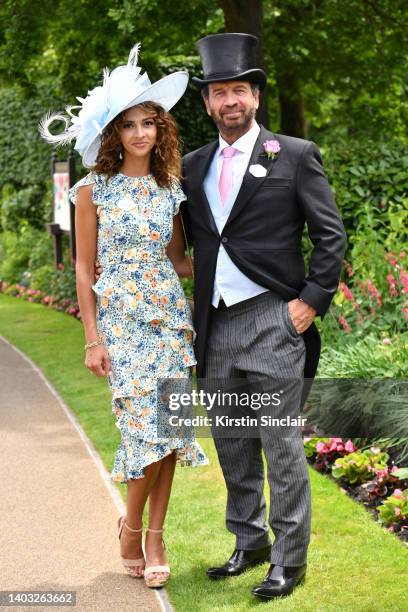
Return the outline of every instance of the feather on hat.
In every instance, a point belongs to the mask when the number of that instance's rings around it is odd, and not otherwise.
[[[127,64],[116,68],[110,73],[107,67],[103,72],[103,84],[89,91],[86,98],[76,97],[81,105],[65,107],[66,114],[51,112],[44,116],[39,125],[40,135],[48,142],[57,146],[63,146],[76,139],[75,148],[81,155],[84,166],[88,168],[94,166],[101,141],[101,135],[105,127],[121,112],[143,102],[151,101],[159,104],[168,111],[175,105],[185,92],[188,82],[188,73],[184,71],[178,71],[164,77],[155,83],[151,83],[147,73],[141,73],[141,67],[137,66],[140,46],[138,42],[130,51]],[[64,131],[58,134],[53,134],[48,130],[54,121],[62,121],[66,124]],[[72,112],[76,109],[80,109],[77,115]]]

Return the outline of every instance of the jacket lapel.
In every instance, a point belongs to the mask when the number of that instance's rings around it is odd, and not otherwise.
[[[197,182],[197,189],[199,196],[199,208],[203,211],[212,230],[219,236],[219,233],[205,192],[203,183],[213,157],[218,147],[219,142],[217,140],[204,147],[197,155],[196,166],[197,170],[196,178]]]
[[[246,204],[263,183],[267,176],[270,176],[274,163],[275,159],[269,159],[264,151],[263,144],[266,140],[277,139],[275,135],[267,130],[261,125],[259,134],[254,147],[246,170],[243,179],[242,184],[228,218],[225,227],[238,215]],[[265,177],[254,177],[249,171],[250,166],[256,164],[262,165],[267,171]]]

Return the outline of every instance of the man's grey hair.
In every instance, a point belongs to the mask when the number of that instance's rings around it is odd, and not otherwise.
[[[204,99],[208,99],[209,95],[209,85],[207,84],[203,86],[201,90],[201,94]],[[260,91],[260,87],[258,83],[250,83],[251,90],[253,94],[255,94]],[[247,81],[242,81],[245,82],[249,82]]]

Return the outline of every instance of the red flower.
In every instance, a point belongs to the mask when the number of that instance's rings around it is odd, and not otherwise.
[[[351,291],[347,285],[343,282],[340,282],[339,287],[343,294],[346,300],[353,302],[354,302],[354,297]]]
[[[377,301],[378,306],[382,307],[381,295],[378,290],[369,278],[367,281],[367,288],[370,295],[373,298]]]
[[[345,260],[343,260],[343,264],[348,276],[351,277],[354,275],[354,272],[350,264]]]
[[[339,321],[343,328],[346,334],[351,332],[351,330],[345,319],[343,315],[340,315],[339,317]]]
[[[386,278],[388,282],[388,289],[390,298],[394,297],[398,297],[399,294],[397,286],[397,281],[393,275],[389,273],[386,277]]]
[[[388,260],[392,267],[396,267],[398,262],[398,261],[395,255],[391,250],[390,252],[385,255],[385,259]]]
[[[406,294],[407,292],[408,294],[408,274],[405,270],[401,269],[399,273],[399,279],[402,286],[402,293]]]

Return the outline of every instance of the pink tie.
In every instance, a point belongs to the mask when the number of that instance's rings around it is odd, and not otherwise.
[[[219,189],[222,205],[224,207],[227,201],[230,192],[232,187],[232,158],[237,151],[238,150],[231,146],[229,147],[225,147],[222,152],[224,157],[223,161],[220,175],[219,180]]]

